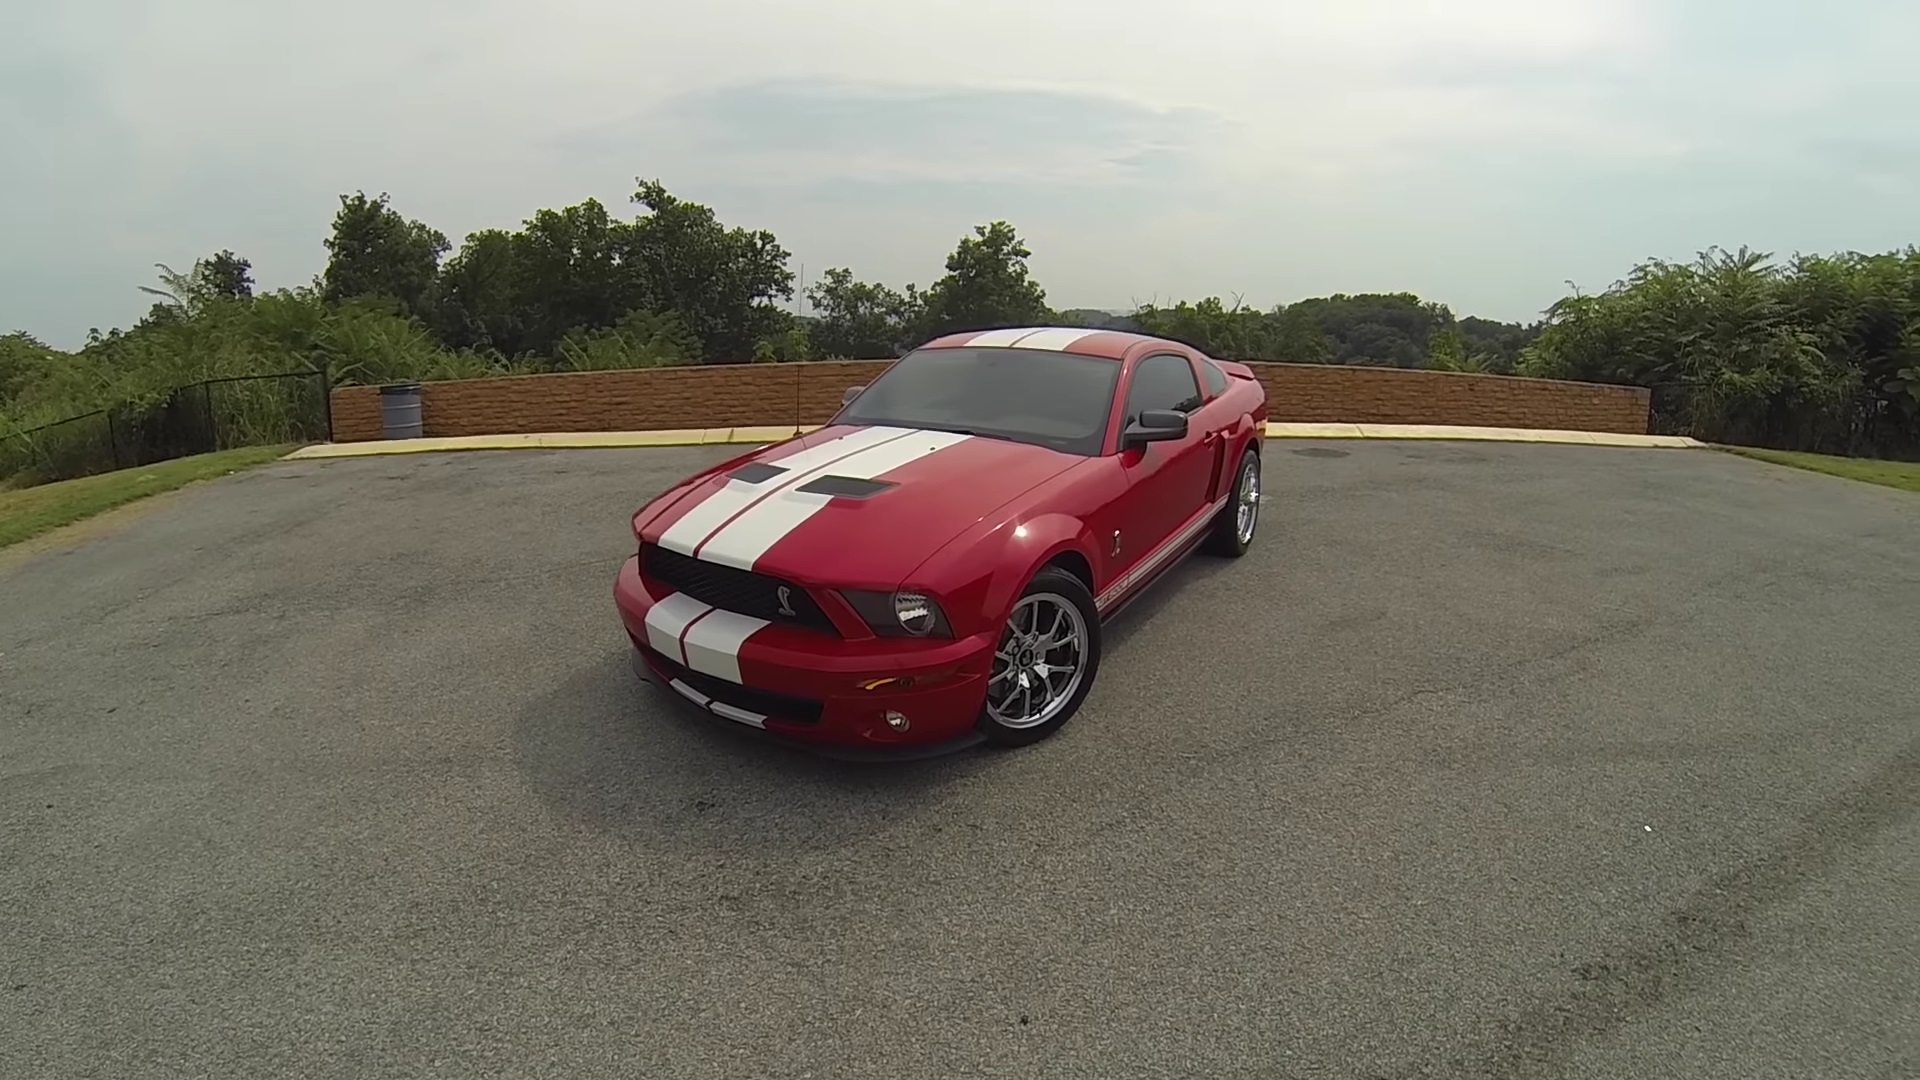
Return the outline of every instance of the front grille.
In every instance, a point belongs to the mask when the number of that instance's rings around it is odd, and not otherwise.
[[[823,705],[818,701],[750,688],[689,669],[649,646],[641,645],[648,659],[671,679],[678,680],[709,698],[740,709],[792,723],[814,724],[820,721]]]
[[[761,619],[836,633],[835,626],[807,590],[775,577],[701,560],[650,543],[642,546],[642,573],[711,607]],[[789,615],[782,611],[782,589],[784,596]]]

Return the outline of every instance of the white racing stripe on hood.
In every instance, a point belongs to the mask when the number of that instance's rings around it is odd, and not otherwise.
[[[782,488],[804,483],[820,470],[863,450],[911,434],[910,429],[870,426],[766,463],[789,470],[757,485],[730,479],[675,521],[662,535],[661,546],[692,556],[699,544],[735,515]]]
[[[785,485],[774,495],[758,503],[713,534],[696,550],[699,559],[750,570],[758,559],[832,500],[832,496],[792,491],[794,485]],[[888,441],[842,459],[817,473],[873,480],[888,472],[968,440],[969,436],[937,431],[918,431],[905,438]]]

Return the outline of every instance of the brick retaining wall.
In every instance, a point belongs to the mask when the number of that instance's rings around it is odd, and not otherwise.
[[[621,431],[823,423],[837,408],[845,389],[874,379],[891,361],[719,365],[549,374],[426,383],[423,396],[424,435],[444,436],[581,431]],[[1642,434],[1648,429],[1649,391],[1643,388],[1471,374],[1351,366],[1251,363],[1268,389],[1272,421],[1460,425],[1574,430]],[[382,432],[377,388],[349,385],[333,390],[335,441],[380,439]]]

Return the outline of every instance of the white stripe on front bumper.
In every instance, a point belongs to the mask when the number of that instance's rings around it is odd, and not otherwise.
[[[653,604],[647,613],[645,624],[649,644],[658,652],[684,665],[686,661],[680,638],[690,623],[714,609],[682,593],[675,593]]]
[[[750,617],[727,611],[715,609],[695,622],[684,634],[684,663],[688,668],[738,684],[743,683],[739,666],[739,652],[746,639],[769,623],[765,620]]]

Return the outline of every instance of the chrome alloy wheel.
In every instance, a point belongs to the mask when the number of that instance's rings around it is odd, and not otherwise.
[[[1260,475],[1258,458],[1250,458],[1243,467],[1238,488],[1238,505],[1236,509],[1236,538],[1243,547],[1251,541],[1257,522],[1260,497]]]
[[[1065,596],[1041,592],[1022,597],[1010,616],[995,654],[985,705],[992,720],[1009,729],[1035,728],[1052,720],[1073,698],[1083,678],[1087,652],[1087,624],[1079,608]]]

